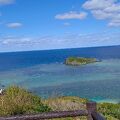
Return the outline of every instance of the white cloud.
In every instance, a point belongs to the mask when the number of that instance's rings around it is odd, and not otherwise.
[[[62,20],[69,19],[85,19],[87,17],[87,13],[86,12],[82,12],[70,11],[70,12],[56,15],[55,18],[58,19]]]
[[[88,0],[83,4],[83,8],[84,8],[91,11],[91,12],[96,19],[106,20],[107,18],[108,22],[108,26],[110,26],[119,27],[120,25],[120,2],[117,0]]]
[[[24,44],[29,43],[32,39],[28,37],[21,37],[9,36],[5,36],[7,37],[3,37],[1,43],[4,45],[13,45],[11,44],[15,45],[19,44],[17,45],[21,44]]]
[[[112,16],[114,15],[111,13],[106,13],[105,11],[101,10],[92,10],[91,12],[96,19],[111,19],[116,15]]]
[[[113,20],[109,22],[108,26],[115,27],[119,27],[120,25],[120,20],[116,20],[118,19],[114,20]]]
[[[84,34],[78,34],[68,33],[62,36],[49,36],[33,37],[15,36],[0,36],[0,51],[21,51],[26,50],[24,51],[33,50],[38,50],[53,49],[70,48],[88,47],[99,46],[117,45],[120,45],[120,33],[114,33],[104,32],[102,33]]]
[[[5,5],[14,3],[15,0],[0,0],[0,5]]]
[[[110,6],[105,8],[104,11],[107,12],[120,12],[120,4],[113,4]]]
[[[6,26],[10,28],[18,28],[22,26],[22,24],[20,23],[8,23]]]
[[[84,8],[92,10],[90,9],[97,9],[95,10],[100,9],[104,9],[113,5],[116,0],[87,0],[83,5]]]

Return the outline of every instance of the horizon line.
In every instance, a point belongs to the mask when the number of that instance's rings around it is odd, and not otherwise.
[[[40,49],[36,50],[26,50],[20,51],[22,50],[14,51],[5,51],[1,52],[0,50],[0,54],[5,53],[15,53],[26,52],[30,52],[43,51],[48,51],[61,50],[74,49],[80,49],[91,48],[95,48],[108,47],[113,47],[120,46],[120,45],[105,45],[101,46],[90,46],[86,47],[88,46],[84,47],[76,47],[68,48],[70,47],[66,48],[61,48],[55,49],[57,48],[48,49],[44,49],[38,50]]]

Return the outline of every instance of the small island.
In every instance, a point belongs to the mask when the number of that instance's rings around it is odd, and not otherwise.
[[[65,64],[68,65],[76,66],[83,65],[91,63],[97,62],[99,61],[95,58],[90,58],[76,57],[70,57],[65,60]]]

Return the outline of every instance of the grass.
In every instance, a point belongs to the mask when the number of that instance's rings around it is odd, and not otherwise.
[[[66,97],[59,97],[51,98],[44,100],[45,105],[46,104],[51,108],[52,108],[53,111],[58,111],[73,110],[80,110],[78,109],[83,110],[87,109],[86,108],[85,104],[87,101],[87,99],[85,99],[77,97],[68,97],[64,96]]]
[[[0,98],[0,116],[8,116],[24,114],[31,114],[43,112],[54,111],[74,110],[84,110],[86,109],[86,105],[85,103],[89,100],[81,98],[77,97],[65,97],[67,96],[61,97],[54,97],[46,99],[41,99],[41,98],[37,96],[32,94],[26,90],[15,86],[13,86],[6,89],[4,95],[1,95]],[[106,118],[108,120],[120,120],[120,104],[104,103],[99,103],[98,106],[98,112],[102,113]],[[86,117],[74,117],[76,118],[72,118],[54,119],[57,120],[86,120]]]
[[[43,104],[40,97],[36,96],[21,88],[14,86],[7,88],[5,91],[4,95],[0,96],[0,116],[7,116],[14,115],[23,114],[27,114],[36,113],[49,111],[51,110],[47,105]]]
[[[57,97],[55,98],[51,98],[44,101],[46,105],[47,104],[50,107],[55,111],[64,110],[62,111],[67,110],[76,110],[81,109],[79,110],[84,110],[86,109],[86,105],[84,104],[89,100],[77,97]],[[98,103],[97,106],[98,112],[103,114],[106,118],[108,120],[120,120],[120,104],[104,103]],[[71,120],[75,119],[76,120],[76,119],[79,120],[86,120],[86,117],[78,117],[74,118],[67,118]]]
[[[107,119],[110,120],[117,120],[118,119],[119,120],[120,120],[120,104],[104,103],[100,103],[102,104],[98,104],[98,111],[104,115],[104,117],[105,115]],[[115,118],[116,118],[116,119],[115,119]]]
[[[69,97],[63,96],[65,97],[55,97],[44,100],[42,101],[49,106],[53,111],[62,111],[77,110],[85,110],[86,109],[86,105],[84,104],[89,100],[77,97],[73,97],[67,96]],[[63,119],[57,118],[59,119],[53,119],[56,120],[87,120],[86,117],[82,116],[80,117],[66,118],[61,118]]]

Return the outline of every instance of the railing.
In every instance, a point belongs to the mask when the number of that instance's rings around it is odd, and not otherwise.
[[[0,117],[0,120],[42,120],[49,119],[60,118],[73,117],[82,116],[86,116],[87,118],[87,120],[105,120],[105,118],[103,116],[98,113],[97,112],[97,107],[95,102],[88,102],[90,103],[86,103],[86,106],[87,110],[83,110],[69,111],[65,111],[51,112],[38,114],[32,115],[15,116],[13,117]]]

